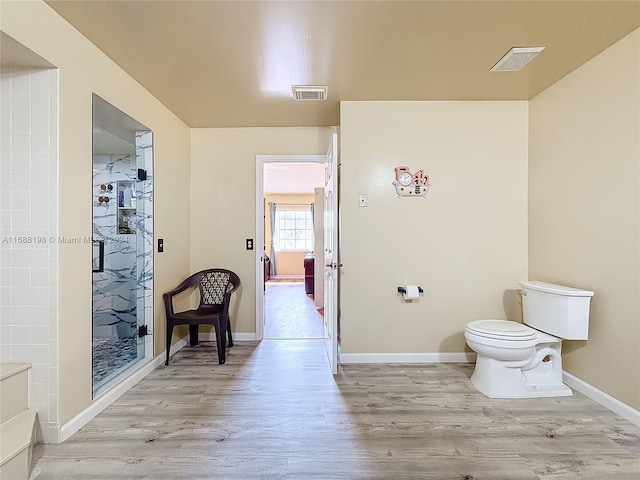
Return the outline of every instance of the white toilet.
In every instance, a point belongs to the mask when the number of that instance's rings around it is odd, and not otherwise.
[[[564,396],[572,395],[571,389],[562,383],[561,339],[587,340],[588,334],[590,301],[595,292],[537,281],[522,281],[523,324],[504,320],[479,320],[468,323],[465,332],[466,343],[478,354],[471,382],[477,390],[491,398],[522,398]]]

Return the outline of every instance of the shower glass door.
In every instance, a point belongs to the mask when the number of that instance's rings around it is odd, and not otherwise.
[[[151,329],[145,323],[153,320],[152,309],[153,236],[152,227],[152,133],[146,127],[94,94],[93,101],[93,263],[92,368],[94,396],[106,388],[143,358],[152,355]]]

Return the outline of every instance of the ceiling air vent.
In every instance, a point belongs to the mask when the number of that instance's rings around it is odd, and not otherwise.
[[[491,69],[491,71],[497,72],[510,71],[517,71],[521,69],[546,47],[514,47],[501,58]]]
[[[328,86],[319,86],[297,85],[293,85],[292,88],[293,96],[294,100],[303,101],[311,101],[326,100],[327,96]]]

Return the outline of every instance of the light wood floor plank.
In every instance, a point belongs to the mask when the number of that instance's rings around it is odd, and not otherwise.
[[[174,356],[170,366],[157,369],[62,445],[39,445],[35,453],[32,480],[74,479],[193,479],[374,480],[378,479],[473,480],[640,479],[640,429],[578,393],[571,397],[505,400],[488,399],[473,389],[469,381],[473,368],[469,365],[439,364],[343,365],[335,378],[329,371],[321,340],[266,340],[262,342],[239,342],[231,349],[226,365],[217,365],[215,345],[205,341],[198,347],[186,347]]]

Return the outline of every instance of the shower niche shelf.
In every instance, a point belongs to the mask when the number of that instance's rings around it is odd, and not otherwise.
[[[136,230],[135,226],[136,222],[136,206],[135,185],[135,181],[131,180],[117,181],[117,197],[118,201],[117,216],[117,226],[118,234],[124,235],[129,234],[135,234]]]

